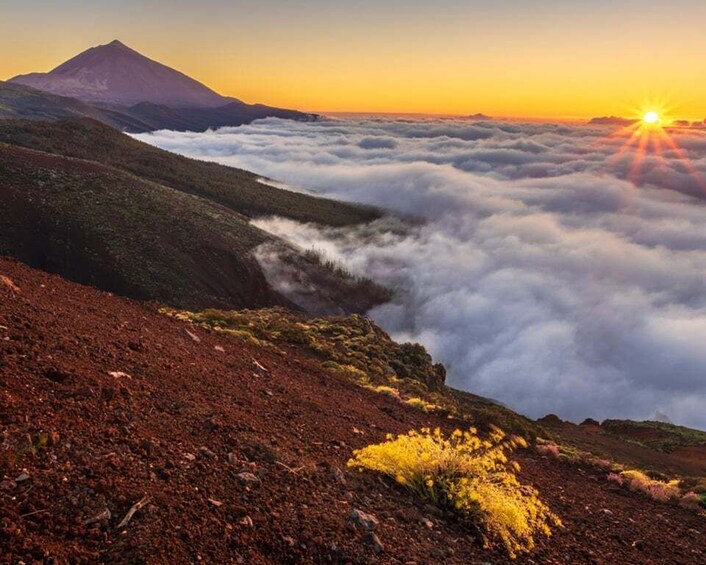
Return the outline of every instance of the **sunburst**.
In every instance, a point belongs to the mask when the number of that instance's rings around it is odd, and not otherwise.
[[[693,165],[685,151],[680,147],[670,132],[669,126],[672,122],[670,106],[662,102],[646,102],[635,109],[630,113],[634,117],[629,125],[621,128],[611,135],[609,139],[623,139],[624,141],[610,162],[615,162],[630,154],[631,160],[628,176],[629,180],[636,186],[642,185],[641,178],[644,161],[648,156],[653,158],[658,168],[667,170],[670,160],[663,154],[668,151],[675,155],[681,164],[695,180],[705,194],[706,192],[706,181],[700,173]]]

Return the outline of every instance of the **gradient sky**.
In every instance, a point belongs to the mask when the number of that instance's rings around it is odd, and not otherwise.
[[[361,111],[447,113],[484,113],[501,116],[581,118],[598,115],[633,113],[646,102],[666,102],[674,117],[706,118],[706,3],[702,0],[361,0],[206,0],[197,1],[118,0],[0,0],[0,80],[31,71],[47,71],[88,47],[118,39],[146,55],[185,72],[222,93],[250,101],[316,111]]]

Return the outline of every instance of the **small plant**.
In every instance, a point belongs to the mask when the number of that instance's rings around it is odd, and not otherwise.
[[[700,509],[704,504],[702,498],[697,494],[693,492],[689,492],[684,494],[679,501],[680,506],[690,509],[695,510]]]
[[[536,446],[536,450],[539,454],[547,456],[554,458],[559,458],[560,454],[559,448],[556,444],[552,443],[545,444],[541,444]]]
[[[440,407],[432,403],[430,403],[420,398],[413,397],[406,400],[405,403],[415,408],[424,412],[435,412],[440,410]]]
[[[626,484],[631,491],[642,492],[654,500],[661,502],[668,502],[680,498],[681,494],[678,485],[678,481],[665,482],[653,479],[641,471],[633,470],[625,470],[620,475]]]
[[[609,459],[605,458],[597,457],[592,457],[588,459],[588,463],[597,468],[604,470],[612,470],[616,468],[616,464]]]
[[[540,499],[536,490],[519,482],[516,476],[520,465],[508,460],[507,454],[518,446],[527,447],[525,440],[518,437],[508,438],[499,428],[494,428],[487,437],[481,438],[474,427],[465,432],[457,430],[447,438],[438,428],[432,431],[426,427],[420,432],[412,431],[396,437],[388,435],[386,442],[372,445],[354,452],[348,466],[378,472],[393,478],[397,483],[439,506],[456,512],[465,520],[479,530],[487,547],[500,543],[513,559],[520,552],[530,551],[535,545],[534,535],[551,535],[550,525],[560,525],[561,521]]]
[[[373,390],[378,393],[398,399],[400,398],[399,392],[394,388],[389,386],[383,385],[373,387]]]

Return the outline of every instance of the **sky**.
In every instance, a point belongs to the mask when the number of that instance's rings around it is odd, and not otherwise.
[[[47,71],[84,49],[118,39],[146,55],[178,69],[222,93],[248,101],[321,112],[407,112],[453,114],[481,113],[507,117],[580,119],[600,115],[633,115],[647,105],[667,106],[674,118],[706,119],[706,68],[702,60],[706,47],[706,3],[701,0],[388,0],[209,0],[193,1],[119,0],[0,0],[0,80],[31,71]]]
[[[613,127],[452,119],[367,118],[305,123],[274,119],[203,133],[154,132],[136,137],[171,151],[248,169],[296,189],[379,206],[426,220],[401,227],[399,218],[391,217],[357,228],[327,229],[280,218],[259,219],[255,224],[305,249],[313,247],[350,270],[396,290],[395,298],[368,313],[398,341],[421,342],[448,370],[447,384],[502,401],[534,419],[550,413],[578,422],[588,417],[646,419],[669,417],[673,422],[706,430],[706,176],[706,131],[692,127],[674,131],[642,130],[649,152],[627,132],[617,136]],[[272,286],[296,300],[297,285],[272,249],[262,249],[257,254]]]

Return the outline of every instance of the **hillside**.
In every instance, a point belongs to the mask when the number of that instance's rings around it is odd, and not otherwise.
[[[112,121],[103,111],[91,105],[73,98],[48,93],[27,86],[0,81],[0,120],[13,119],[52,120],[75,118],[92,118],[117,127],[117,123]]]
[[[0,144],[0,196],[4,204],[0,209],[0,253],[17,257],[35,266],[64,275],[74,280],[125,295],[193,307],[210,304],[241,306],[249,304],[288,304],[286,300],[270,290],[254,258],[248,258],[250,250],[271,238],[251,226],[245,219],[212,203],[99,164],[71,159]]]
[[[235,308],[294,304],[271,289],[253,253],[258,246],[266,243],[290,257],[298,277],[319,282],[319,294],[328,300],[320,310],[360,311],[388,298],[386,292],[371,283],[347,277],[345,273],[329,273],[327,266],[306,260],[301,253],[249,224],[243,212],[254,213],[246,204],[260,193],[266,196],[257,211],[282,210],[287,205],[294,216],[324,219],[329,210],[334,211],[332,222],[362,218],[370,212],[264,186],[246,173],[224,168],[217,184],[199,183],[200,177],[188,177],[189,162],[175,156],[176,165],[167,175],[184,173],[178,185],[187,192],[160,183],[102,163],[55,155],[0,142],[0,254],[12,255],[36,267],[55,272],[73,280],[131,297],[152,300],[186,308],[222,307]],[[121,155],[114,142],[124,139],[131,158],[141,159],[147,171],[169,170],[169,155],[158,151],[155,163],[138,151],[142,145],[107,127],[90,122],[77,130],[69,122],[58,124],[107,155],[113,152],[113,162]],[[226,199],[232,208],[205,197],[221,189],[225,195],[231,186],[233,197]],[[72,143],[58,135],[50,135],[49,143]],[[3,132],[16,132],[9,121],[2,125]],[[40,131],[47,132],[52,126],[42,122]]]
[[[386,435],[434,425],[448,431],[467,424],[418,409],[353,383],[348,377],[323,367],[316,355],[291,343],[275,348],[160,314],[149,306],[86,288],[0,257],[0,475],[0,560],[6,562],[143,563],[504,563],[509,561],[503,551],[483,548],[479,539],[452,515],[424,504],[393,482],[345,468],[353,450],[384,439]],[[517,563],[703,563],[703,518],[693,511],[659,503],[608,483],[603,472],[587,465],[565,463],[525,450],[514,455],[522,466],[521,479],[535,487],[565,523],[549,538],[539,538],[533,554],[518,557]],[[376,516],[378,546],[348,525],[352,509]],[[127,525],[119,526],[136,502],[141,501]]]
[[[553,415],[539,420],[540,425],[546,430],[549,436],[556,437],[560,442],[617,462],[660,473],[670,476],[706,477],[706,433],[696,430],[659,422],[638,422],[626,420],[607,420],[601,423],[589,420],[579,425],[563,421]]]
[[[248,217],[277,215],[303,222],[312,222],[333,226],[351,225],[378,219],[383,212],[372,208],[302,194],[269,186],[259,182],[258,175],[242,170],[180,156],[143,143],[95,121],[84,119],[53,122],[19,121],[0,121],[0,141],[45,152],[98,162],[136,175],[144,179],[164,184],[178,190],[212,200]]]
[[[260,118],[271,117],[299,120],[314,120],[317,116],[293,110],[272,107],[260,104],[248,104],[235,98],[222,96],[206,86],[180,72],[148,58],[116,40],[108,44],[91,48],[79,54],[47,73],[32,73],[11,78],[7,83],[0,83],[0,118],[56,119],[64,117],[89,116],[124,131],[141,132],[163,129],[199,131],[226,126],[238,126]],[[12,97],[8,95],[10,86],[15,87]],[[37,95],[35,91],[41,91],[45,96]]]
[[[118,129],[133,133],[139,133],[165,129],[177,131],[192,131],[201,132],[222,127],[234,127],[249,123],[255,120],[271,117],[301,121],[312,121],[317,119],[316,115],[286,109],[276,108],[260,104],[249,104],[233,99],[222,106],[216,107],[173,108],[165,105],[144,102],[128,107],[98,105],[97,107],[106,117],[105,123],[117,125]]]
[[[288,110],[278,109],[258,104],[251,105],[235,100],[226,100],[223,106],[215,108],[202,107],[190,108],[175,108],[143,101],[130,107],[91,104],[78,99],[54,94],[21,84],[0,81],[0,120],[26,119],[30,120],[47,121],[75,118],[89,118],[99,121],[120,131],[139,133],[162,129],[168,129],[180,131],[204,131],[210,128],[239,126],[261,118],[272,117],[301,120],[313,119],[313,116]]]

